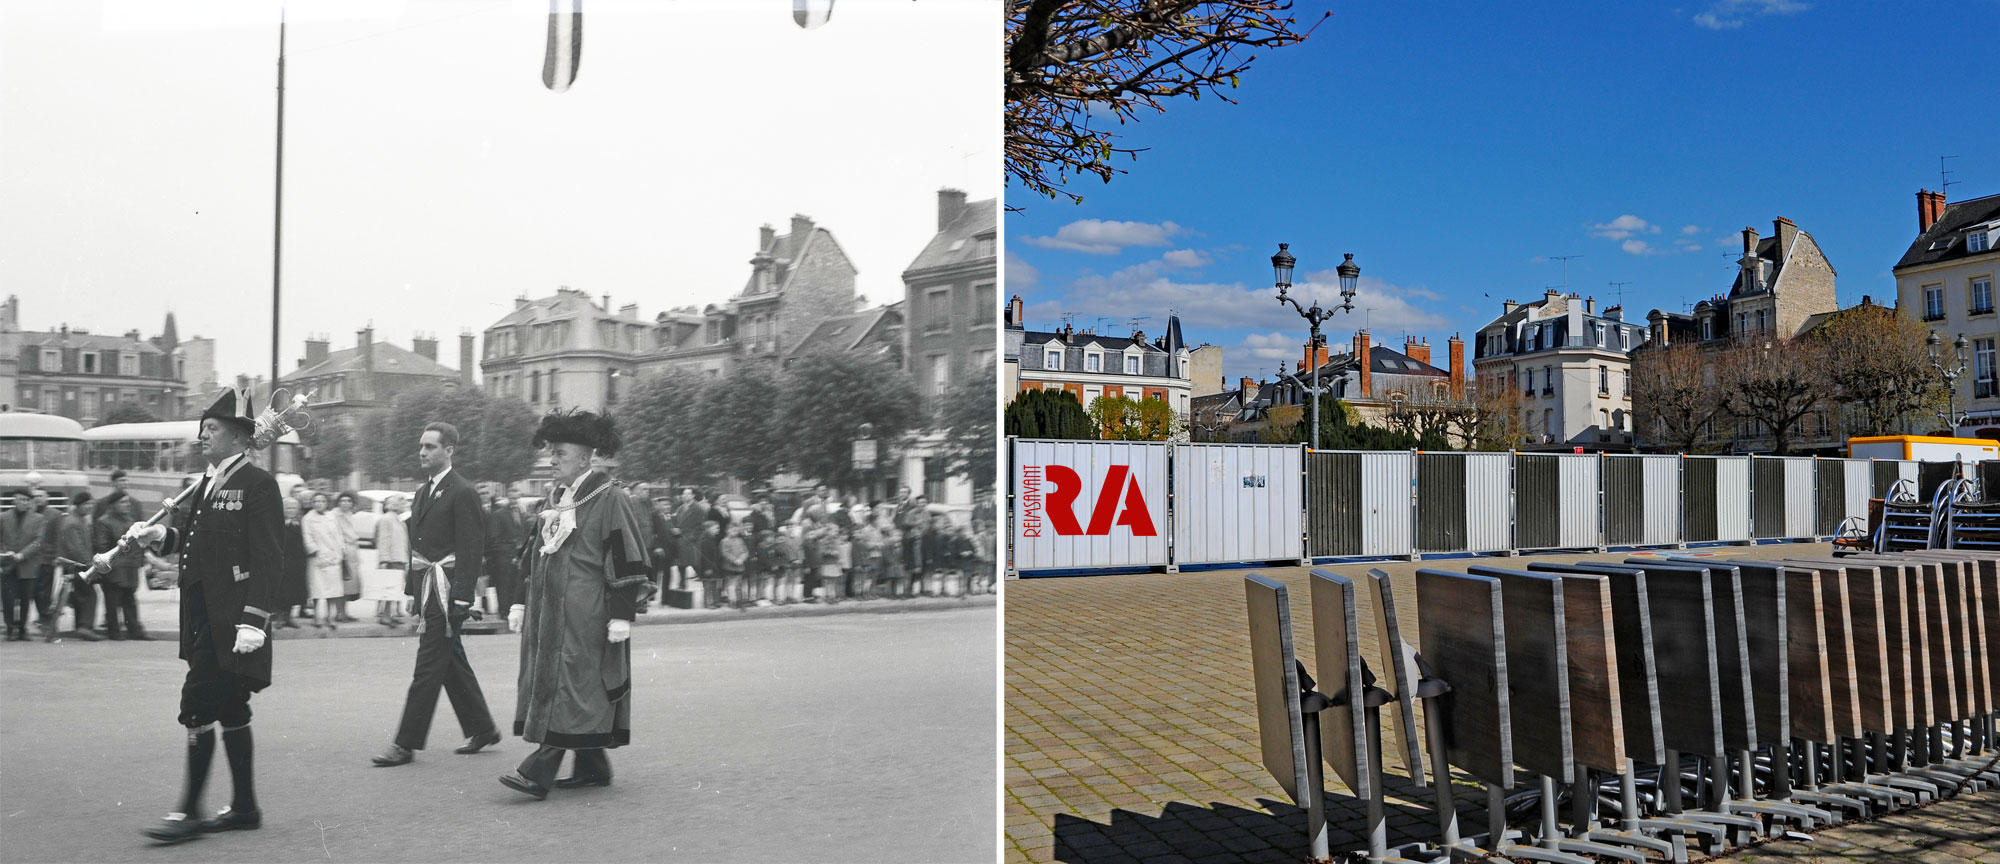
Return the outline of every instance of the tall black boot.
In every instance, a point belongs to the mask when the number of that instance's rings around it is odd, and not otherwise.
[[[261,814],[254,794],[253,743],[250,727],[246,725],[235,729],[225,729],[222,734],[222,741],[229,765],[233,786],[232,804],[203,822],[200,829],[206,832],[233,830],[251,830],[261,827]]]
[[[147,836],[162,843],[178,843],[199,835],[201,828],[201,821],[197,814],[215,750],[216,734],[212,724],[198,729],[189,728],[184,793],[179,812],[171,814],[161,823],[145,830]]]

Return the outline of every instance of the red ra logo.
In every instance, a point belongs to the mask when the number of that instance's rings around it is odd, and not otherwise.
[[[1024,492],[1022,504],[1022,532],[1025,537],[1040,537],[1041,483],[1045,479],[1053,488],[1047,492],[1045,513],[1049,525],[1058,536],[1108,536],[1114,524],[1128,526],[1134,536],[1152,537],[1157,534],[1137,478],[1131,476],[1129,465],[1108,465],[1086,529],[1077,523],[1075,504],[1084,491],[1083,480],[1073,468],[1060,465],[1024,466]]]

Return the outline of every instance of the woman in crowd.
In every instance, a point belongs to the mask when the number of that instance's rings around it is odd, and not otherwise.
[[[359,532],[352,518],[358,498],[355,492],[342,491],[336,499],[336,509],[332,514],[341,536],[342,594],[335,600],[336,608],[335,620],[341,623],[351,623],[359,620],[349,614],[347,604],[349,599],[359,596],[361,589],[361,571],[359,549]]]
[[[901,552],[903,545],[901,530],[897,527],[895,509],[885,505],[874,509],[876,528],[881,541],[881,576],[886,597],[896,598],[907,596],[906,570]]]
[[[310,562],[305,551],[301,520],[303,505],[298,497],[288,497],[283,499],[285,521],[279,535],[282,564],[281,577],[274,602],[280,612],[273,626],[298,630],[299,626],[293,619],[294,607],[303,609],[310,596],[309,575]]]
[[[317,601],[317,619],[313,626],[337,630],[336,605],[344,594],[341,574],[345,545],[342,533],[335,516],[330,512],[328,497],[324,492],[313,495],[313,510],[303,516],[301,521],[304,547],[310,563],[311,597]]]
[[[394,572],[380,574],[393,580],[396,586],[411,594],[404,575],[410,559],[408,527],[401,517],[406,500],[401,494],[391,496],[385,504],[386,511],[374,521],[374,540],[378,570]],[[377,600],[377,623],[394,628],[402,623],[398,602]]]
[[[138,548],[131,548],[113,556],[111,569],[101,578],[105,611],[105,629],[107,637],[113,640],[130,639],[145,640],[147,636],[138,616],[135,593],[144,556]],[[136,504],[130,496],[121,491],[114,491],[105,498],[102,509],[92,525],[91,543],[93,554],[115,551],[120,540],[136,518]]]

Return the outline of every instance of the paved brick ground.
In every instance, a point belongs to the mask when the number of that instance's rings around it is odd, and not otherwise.
[[[1292,587],[1295,620],[1306,620],[1309,568],[1030,579],[1007,582],[1005,609],[1005,857],[1008,862],[1295,862],[1305,859],[1304,817],[1259,762],[1242,575],[1259,571]],[[1384,730],[1385,767],[1389,774],[1387,818],[1391,844],[1434,839],[1433,796],[1403,779],[1395,737]],[[1415,639],[1414,573],[1419,566],[1461,571],[1475,563],[1522,567],[1530,560],[1623,559],[1627,553],[1344,565],[1332,569],[1358,578],[1375,566],[1394,576],[1403,627]],[[1919,833],[1965,807],[1983,814],[1982,826],[2000,822],[2000,792],[1986,793],[1980,801],[1954,801],[1904,819],[1826,832],[1802,854],[1825,853],[1827,839],[1852,830],[1859,838],[1944,836]],[[1328,812],[1335,851],[1360,848],[1364,809],[1335,778],[1328,778]],[[1825,543],[1702,549],[1697,554],[1769,557],[1827,554]],[[1458,788],[1462,824],[1475,834],[1484,827],[1483,792],[1469,783]],[[1912,860],[1946,862],[1949,852],[1904,839],[1897,847]],[[1860,840],[1843,840],[1853,853],[1889,860],[1894,855]],[[1373,617],[1363,614],[1362,639],[1377,670]],[[1313,663],[1310,625],[1295,632],[1299,656]],[[1748,851],[1744,857],[1789,855],[1784,844]],[[2000,845],[1986,840],[1949,840],[1975,847]]]

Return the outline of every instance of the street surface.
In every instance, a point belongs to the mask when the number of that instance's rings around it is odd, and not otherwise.
[[[1297,656],[1314,666],[1307,567],[1275,567],[1194,572],[1024,579],[1005,583],[1005,861],[1098,864],[1163,861],[1228,862],[1300,862],[1306,858],[1305,815],[1263,767],[1260,755],[1243,577],[1257,571],[1289,585]],[[1819,847],[1785,846],[1792,858],[1810,858],[1814,850],[1853,847],[1844,853],[1883,861],[1905,857],[1948,864],[2000,864],[2000,857],[1937,857],[1910,837],[1993,848],[1991,826],[2000,822],[2000,790],[1950,800],[1931,810],[1894,816],[1897,831],[1857,826],[1816,831]],[[1393,576],[1405,639],[1417,643],[1414,573],[1419,567],[1461,571],[1476,563],[1523,570],[1529,561],[1622,560],[1634,552],[1346,564],[1328,568],[1355,579],[1362,610],[1375,608],[1367,569],[1379,568]],[[1387,825],[1391,844],[1435,840],[1434,794],[1410,783],[1386,712],[1383,739]],[[1330,836],[1336,854],[1364,848],[1365,808],[1329,770],[1326,801]],[[1689,550],[1722,558],[1826,556],[1831,544],[1781,544]],[[1463,775],[1456,792],[1461,825],[1478,834],[1486,823],[1483,791]],[[1358,630],[1373,667],[1377,639],[1373,613],[1363,613]],[[1965,840],[1967,828],[1982,828],[1984,840]],[[1742,860],[1778,852],[1744,850]]]
[[[616,779],[610,788],[555,791],[541,803],[496,782],[533,749],[516,737],[472,757],[450,753],[463,738],[442,696],[427,748],[410,765],[376,769],[368,761],[388,745],[408,686],[416,639],[286,639],[275,644],[276,683],[252,700],[262,827],[158,848],[139,832],[175,806],[183,783],[184,733],[174,722],[183,670],[174,642],[0,643],[0,861],[977,861],[994,861],[994,608],[983,606],[937,611],[724,621],[695,626],[634,628],[633,744],[609,752]],[[519,637],[499,635],[465,639],[470,659],[503,732],[511,729]],[[231,781],[219,747],[204,803],[211,810],[228,803]]]

